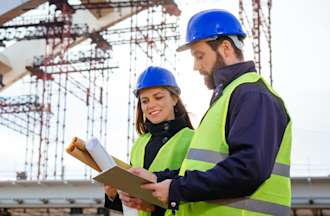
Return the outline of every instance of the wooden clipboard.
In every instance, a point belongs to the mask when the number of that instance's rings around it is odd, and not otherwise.
[[[109,184],[116,188],[129,194],[135,197],[140,198],[148,202],[166,209],[168,207],[167,206],[155,197],[152,195],[152,191],[150,190],[145,190],[140,188],[141,185],[147,183],[152,183],[150,181],[135,175],[127,171],[127,169],[119,167],[120,166],[116,166],[114,167],[109,169],[105,171],[94,177],[92,178],[96,181],[105,184]]]

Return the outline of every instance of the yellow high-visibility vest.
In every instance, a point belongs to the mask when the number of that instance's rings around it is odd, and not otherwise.
[[[148,170],[152,172],[162,171],[166,169],[175,170],[179,169],[185,157],[193,135],[193,130],[187,127],[182,129],[173,136],[161,147],[152,163],[151,164]],[[132,167],[143,167],[144,161],[145,148],[151,137],[151,133],[146,133],[138,138],[134,144],[132,148],[131,155],[131,161]],[[152,215],[149,212],[139,211],[139,216],[148,216]]]
[[[259,187],[251,196],[234,199],[229,199],[184,203],[180,203],[179,208],[175,215],[179,216],[183,215],[188,216],[237,216],[277,215],[282,216],[290,214],[291,196],[290,169],[291,139],[291,120],[289,120],[278,152],[271,176],[264,182]],[[199,127],[196,129],[189,148],[187,156],[183,162],[179,173],[182,177],[187,170],[196,170],[205,171],[212,168],[227,157],[229,147],[226,140],[225,131],[226,120],[230,99],[233,92],[239,85],[246,83],[254,83],[260,81],[264,82],[270,92],[280,99],[276,92],[255,72],[249,72],[239,77],[226,86],[221,96],[212,106],[208,111],[202,121]],[[171,211],[167,210],[166,215],[171,215]]]

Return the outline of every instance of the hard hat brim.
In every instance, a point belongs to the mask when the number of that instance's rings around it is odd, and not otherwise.
[[[180,96],[181,94],[181,89],[178,87],[169,86],[165,85],[161,85],[159,86],[153,86],[140,89],[135,89],[134,88],[133,93],[136,97],[137,99],[139,96],[139,91],[146,89],[161,87],[159,88],[165,88],[169,91],[175,95]]]
[[[183,45],[178,47],[176,50],[176,52],[181,52],[186,50],[190,48],[192,44],[193,43],[187,43]]]
[[[179,52],[184,51],[191,48],[192,45],[197,43],[201,41],[207,41],[216,39],[218,37],[210,37],[212,38],[197,40],[195,40],[185,44],[177,48],[176,51]]]

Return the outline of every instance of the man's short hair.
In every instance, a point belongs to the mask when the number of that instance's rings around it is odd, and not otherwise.
[[[244,58],[244,56],[242,50],[238,48],[230,37],[226,36],[221,36],[214,40],[207,41],[207,44],[215,51],[217,51],[217,48],[221,45],[224,40],[228,40],[234,49],[235,54],[238,59],[243,60]],[[238,36],[238,40],[243,43],[242,41],[243,39],[239,37]]]

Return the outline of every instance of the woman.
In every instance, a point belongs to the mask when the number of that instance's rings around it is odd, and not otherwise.
[[[137,85],[134,93],[138,99],[136,121],[136,129],[139,136],[133,146],[131,153],[131,163],[132,167],[142,167],[152,172],[161,171],[167,169],[174,170],[179,168],[185,156],[193,134],[193,128],[186,110],[180,98],[180,89],[177,84],[175,78],[171,72],[161,67],[149,67],[138,77]],[[106,194],[105,207],[113,209],[121,210],[121,206],[115,189],[108,185],[105,188]],[[139,211],[139,216],[164,216],[165,209],[145,203],[140,203],[142,207],[145,211]]]

